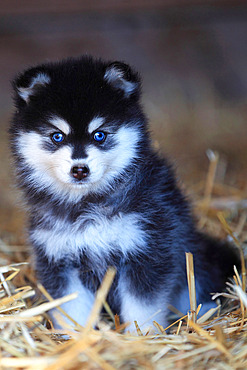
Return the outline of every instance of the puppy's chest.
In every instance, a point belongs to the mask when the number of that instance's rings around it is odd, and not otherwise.
[[[40,220],[30,231],[30,239],[33,244],[42,247],[47,257],[56,260],[66,257],[76,257],[84,253],[96,258],[106,257],[115,253],[125,255],[137,252],[145,247],[147,240],[144,224],[144,220],[142,216],[135,212],[124,214],[120,213],[110,217],[101,212],[92,212],[78,216],[75,221],[71,221],[66,218],[58,218],[50,212],[47,212]]]

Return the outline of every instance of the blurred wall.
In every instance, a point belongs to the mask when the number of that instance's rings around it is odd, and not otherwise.
[[[228,167],[228,181],[233,185],[238,183],[246,170],[247,138],[246,122],[247,114],[247,1],[202,1],[162,0],[103,1],[70,1],[10,0],[0,4],[0,145],[0,231],[9,228],[10,220],[18,226],[22,214],[16,214],[16,198],[10,186],[14,179],[11,165],[9,160],[6,130],[12,110],[10,81],[16,73],[36,63],[87,53],[113,60],[120,59],[133,65],[143,75],[143,103],[150,120],[155,144],[177,164],[179,174],[188,185],[201,179],[207,168],[207,160],[205,154],[207,148],[218,150]]]

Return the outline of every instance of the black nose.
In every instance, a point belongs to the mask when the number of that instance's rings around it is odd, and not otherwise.
[[[75,179],[80,180],[84,179],[85,178],[89,175],[89,168],[86,166],[74,166],[73,168],[72,166],[71,173],[72,175]]]

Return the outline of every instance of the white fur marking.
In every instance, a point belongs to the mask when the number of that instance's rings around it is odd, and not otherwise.
[[[88,133],[90,134],[98,129],[104,122],[105,121],[104,118],[100,117],[96,117],[89,123],[88,128]]]
[[[83,286],[78,275],[78,270],[70,270],[68,274],[68,284],[64,292],[64,296],[78,291],[78,297],[74,300],[65,303],[61,305],[61,308],[79,324],[84,327],[89,317],[94,301],[94,294],[87,289],[87,288]],[[55,327],[58,329],[59,325],[55,319],[55,315],[53,315],[53,310],[51,313]],[[72,322],[70,320],[63,316],[63,320],[67,322],[72,326]]]
[[[52,153],[44,149],[42,145],[51,140],[49,135],[44,136],[35,132],[20,132],[17,142],[19,151],[26,163],[32,170],[29,176],[28,181],[33,184],[39,190],[45,189],[49,191],[52,196],[64,202],[74,202],[79,200],[83,196],[89,193],[100,193],[107,189],[111,190],[111,185],[115,178],[121,174],[125,168],[131,164],[132,160],[136,158],[136,147],[140,138],[138,128],[134,127],[121,127],[115,135],[117,143],[115,147],[104,152],[93,145],[89,145],[86,149],[88,157],[83,160],[72,160],[72,148],[68,145],[64,146]],[[84,183],[78,184],[73,183],[70,173],[71,168],[77,165],[87,165],[90,170],[90,175]]]
[[[18,87],[18,91],[21,98],[23,98],[27,103],[29,100],[29,98],[32,94],[33,96],[33,90],[36,85],[44,85],[50,83],[50,78],[47,74],[43,73],[38,73],[37,76],[33,77],[29,86],[25,88],[26,87]]]
[[[51,229],[41,228],[41,226],[37,229],[33,230],[30,236],[32,242],[39,244],[44,246],[45,253],[47,257],[56,260],[70,256],[77,256],[84,250],[93,255],[100,258],[109,254],[110,252],[119,251],[125,255],[132,252],[136,253],[146,247],[146,234],[141,225],[143,218],[136,213],[115,216],[109,219],[93,209],[91,214],[82,215],[77,221],[73,223],[57,220],[55,216],[45,214],[43,219],[49,219],[49,223],[53,225]]]
[[[121,315],[123,318],[124,322],[128,322],[131,324],[127,327],[126,331],[136,332],[134,321],[137,321],[138,325],[143,332],[144,333],[149,330],[154,328],[153,324],[153,320],[157,321],[157,322],[163,326],[166,326],[166,322],[164,320],[165,315],[164,306],[161,302],[161,300],[151,301],[148,305],[147,302],[137,298],[130,294],[128,290],[124,289],[121,293]]]
[[[45,138],[39,134],[34,132],[20,134],[17,144],[21,155],[22,155],[28,165],[32,170],[32,172],[29,179],[30,183],[34,183],[38,190],[46,189],[50,189],[51,193],[57,195],[63,193],[69,193],[68,185],[70,182],[70,172],[72,164],[71,155],[72,157],[72,151],[70,146],[64,146],[52,153],[42,148],[42,144],[51,140],[49,136]]]
[[[99,190],[105,188],[110,185],[112,181],[114,181],[117,176],[119,176],[126,167],[131,164],[132,160],[136,158],[136,148],[139,139],[138,134],[139,134],[138,129],[131,127],[122,127],[116,132],[115,136],[117,143],[115,147],[110,150],[103,152],[99,149],[93,145],[90,145],[87,150],[88,158],[87,156],[86,164],[90,167],[91,175],[90,182],[98,186]]]
[[[71,128],[69,124],[63,119],[59,117],[55,116],[54,116],[48,120],[53,125],[59,130],[63,132],[63,133],[67,135],[71,132]]]

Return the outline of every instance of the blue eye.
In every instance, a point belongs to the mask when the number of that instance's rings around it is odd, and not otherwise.
[[[51,137],[53,142],[56,143],[61,143],[64,139],[64,135],[61,133],[58,132],[53,134],[52,135]]]
[[[96,132],[94,135],[94,140],[98,142],[102,142],[104,141],[106,137],[105,133],[98,131],[100,132]]]

